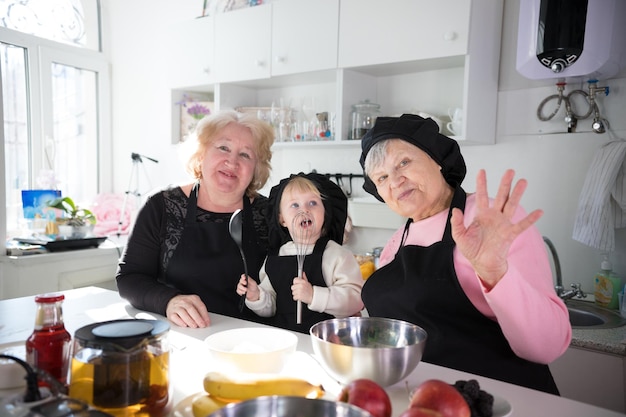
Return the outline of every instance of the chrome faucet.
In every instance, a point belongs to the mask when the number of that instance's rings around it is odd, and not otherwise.
[[[558,255],[555,247],[551,240],[543,235],[543,239],[549,250],[553,259],[554,266],[555,270],[556,279],[555,290],[558,296],[563,300],[574,298],[586,298],[587,294],[582,291],[580,283],[573,283],[570,285],[572,289],[566,291],[563,286],[562,277],[561,267]]]

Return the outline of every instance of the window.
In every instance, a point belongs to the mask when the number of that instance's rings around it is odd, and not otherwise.
[[[88,206],[98,193],[110,189],[110,177],[107,184],[104,179],[110,176],[110,118],[109,65],[104,55],[99,51],[98,18],[85,19],[82,14],[85,9],[97,15],[97,0],[30,0],[7,1],[0,0],[0,69],[2,84],[4,164],[4,182],[6,204],[0,219],[6,228],[3,234],[9,237],[40,232],[45,224],[24,220],[22,210],[21,189],[59,189],[64,196],[71,196],[80,206]],[[95,29],[86,30],[89,22],[94,23]],[[90,32],[97,38],[88,42]],[[95,51],[87,45],[96,45]]]
[[[98,0],[0,0],[0,26],[42,38],[90,49],[100,51],[99,4]]]
[[[17,228],[18,218],[22,218],[21,205],[21,198],[20,189],[29,188],[28,181],[28,174],[30,170],[29,149],[29,118],[27,93],[26,50],[21,47],[1,42],[0,47],[0,69],[2,77],[3,114],[4,122],[4,161],[6,180],[5,179],[7,231]],[[9,65],[13,67],[12,71],[5,70]]]
[[[61,187],[72,191],[73,195],[89,196],[98,186],[97,170],[89,169],[98,165],[98,155],[97,142],[89,138],[97,138],[97,72],[52,62],[53,140],[48,140],[44,147],[46,158],[49,158]],[[75,150],[79,150],[81,157],[70,164],[59,163],[77,157]]]

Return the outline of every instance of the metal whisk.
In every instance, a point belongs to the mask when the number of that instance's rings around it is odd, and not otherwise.
[[[308,246],[313,243],[311,241],[315,226],[314,218],[301,211],[297,213],[292,222],[292,238],[296,249],[296,253],[298,269],[298,277],[303,277],[303,266]],[[302,304],[300,300],[297,301],[296,323],[301,325],[302,308]]]

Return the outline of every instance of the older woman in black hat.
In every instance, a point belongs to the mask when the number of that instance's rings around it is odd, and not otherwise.
[[[259,273],[260,281],[258,286],[254,280],[247,280],[242,276],[237,287],[237,294],[246,294],[246,305],[261,317],[270,317],[268,324],[308,334],[310,327],[320,321],[336,317],[344,317],[359,314],[363,307],[361,292],[363,281],[359,266],[352,252],[342,246],[347,215],[347,198],[339,186],[323,175],[315,173],[300,173],[284,179],[270,190],[267,216],[269,232],[269,254]],[[303,277],[297,277],[297,254],[303,250],[306,254]],[[308,228],[306,239],[295,229]],[[297,301],[303,304],[300,318],[297,314]]]
[[[533,225],[543,215],[539,209],[527,214],[519,204],[527,184],[521,179],[513,186],[514,171],[510,170],[503,175],[496,198],[490,199],[487,194],[486,175],[482,169],[478,175],[476,193],[467,195],[461,186],[467,168],[456,141],[440,134],[434,121],[405,113],[400,117],[379,117],[375,125],[362,140],[361,164],[365,174],[365,190],[387,204],[391,209],[409,220],[390,238],[381,255],[379,268],[366,282],[361,293],[368,314],[405,320],[420,325],[429,333],[423,360],[429,362],[556,394],[558,390],[547,365],[561,355],[570,346],[571,332],[567,309],[553,289],[551,269],[541,234]]]

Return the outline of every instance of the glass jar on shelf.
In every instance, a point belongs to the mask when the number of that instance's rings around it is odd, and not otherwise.
[[[374,125],[376,119],[380,114],[380,105],[369,101],[370,100],[365,100],[352,106],[352,121],[348,139],[353,140],[360,140]]]

